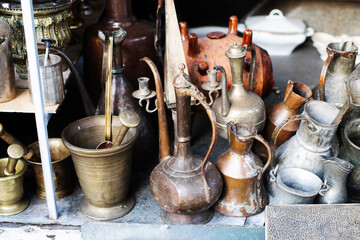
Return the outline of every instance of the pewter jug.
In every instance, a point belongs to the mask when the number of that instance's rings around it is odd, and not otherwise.
[[[11,29],[8,23],[0,19],[0,102],[6,102],[11,100],[15,98],[16,94],[16,88],[14,68],[13,63],[13,59],[11,51]]]
[[[285,120],[274,130],[272,137],[276,146],[277,141],[277,137],[282,128],[291,122],[301,120],[299,128],[295,135],[279,147],[276,151],[275,163],[279,164],[279,170],[285,168],[298,168],[307,170],[317,175],[318,177],[323,178],[324,172],[323,157],[329,157],[337,155],[339,147],[337,137],[335,141],[335,136],[340,120],[335,123],[332,123],[339,111],[336,107],[323,101],[314,100],[306,103],[304,107],[304,111],[301,115],[296,115]],[[269,192],[273,195],[273,188],[270,183],[268,187]]]
[[[231,121],[237,123],[242,122],[254,125],[259,133],[262,131],[265,123],[266,116],[264,102],[259,96],[252,92],[252,86],[255,62],[255,51],[253,48],[245,46],[238,46],[235,41],[234,43],[229,49],[226,54],[230,61],[233,82],[230,90],[228,93],[227,85],[227,81],[225,69],[221,66],[215,66],[214,69],[221,72],[222,76],[222,91],[221,89],[222,94],[221,98],[216,99],[212,107],[216,115],[217,124],[220,136],[226,139],[227,135],[226,124]],[[252,54],[252,61],[250,70],[249,85],[249,91],[245,90],[243,79],[244,60],[249,50]]]
[[[349,162],[336,157],[332,157],[324,160],[324,184],[326,188],[323,192],[323,195],[320,195],[318,199],[318,203],[326,204],[347,203],[347,191],[346,186],[347,178],[349,174],[352,170],[354,166]]]
[[[270,171],[270,182],[275,183],[274,194],[273,193],[274,198],[270,202],[271,205],[278,205],[301,204],[312,204],[318,194],[322,195],[324,190],[326,189],[321,179],[317,176],[309,171],[303,169],[297,168],[285,168],[281,169],[277,166]]]
[[[360,202],[360,118],[358,118],[353,120],[346,124],[344,131],[345,140],[344,144],[340,150],[339,154],[339,158],[349,161],[354,167],[352,171],[349,175],[347,181],[348,198],[348,202]]]
[[[349,92],[346,85],[346,79],[351,73],[354,70],[356,57],[358,51],[358,47],[353,44],[353,42],[346,42],[342,43],[332,43],[328,44],[326,49],[328,54],[328,56],[323,66],[320,77],[319,82],[319,94],[320,100],[325,101],[339,108],[341,108],[344,104],[349,98]]]
[[[145,61],[150,67],[154,75],[157,92],[157,104],[160,110],[158,111],[159,121],[159,142],[164,137],[164,142],[159,143],[159,154],[160,162],[151,173],[150,178],[150,187],[153,195],[158,204],[163,208],[161,216],[165,223],[176,224],[201,224],[210,221],[213,215],[213,211],[211,207],[217,200],[221,194],[223,183],[221,176],[215,166],[208,162],[211,153],[217,140],[217,132],[215,114],[207,103],[203,94],[190,81],[188,75],[184,74],[185,65],[181,63],[179,67],[181,72],[175,78],[173,84],[175,89],[177,114],[177,149],[174,156],[170,156],[170,149],[167,132],[166,120],[160,75],[152,61],[146,58]],[[190,106],[191,96],[199,101],[204,108],[210,119],[212,130],[212,138],[211,143],[205,158],[194,155],[190,150]]]
[[[243,123],[239,123],[229,122],[227,127],[230,149],[219,157],[216,162],[216,166],[222,175],[224,183],[224,187],[223,192],[218,202],[214,205],[214,209],[222,214],[230,216],[245,217],[253,215],[263,211],[268,202],[267,193],[263,185],[263,174],[270,164],[273,157],[273,151],[269,144],[263,139],[261,135],[258,135],[255,127],[249,124]],[[268,154],[267,162],[264,166],[261,161],[251,150],[254,139],[260,142],[266,147]]]

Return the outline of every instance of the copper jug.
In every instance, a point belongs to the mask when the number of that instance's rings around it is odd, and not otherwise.
[[[113,48],[112,53],[106,52],[104,56],[108,54],[113,54],[111,88],[111,106],[112,114],[118,116],[122,110],[132,110],[138,114],[141,120],[141,121],[138,127],[139,131],[139,137],[136,142],[134,148],[139,151],[134,151],[133,160],[133,169],[135,172],[145,169],[156,161],[156,157],[154,149],[156,149],[156,145],[154,140],[155,136],[155,128],[151,118],[138,104],[136,100],[132,97],[133,87],[129,80],[124,73],[128,70],[123,66],[122,57],[122,44],[128,33],[122,28],[118,28],[119,34],[114,37]],[[105,89],[103,89],[98,104],[99,114],[105,114]]]
[[[299,82],[295,82],[288,80],[287,86],[285,92],[284,101],[271,107],[267,112],[267,118],[265,127],[264,132],[264,138],[270,141],[272,134],[273,130],[284,120],[292,116],[299,114],[302,107],[312,96],[312,92],[310,88],[306,85]],[[292,137],[296,132],[299,127],[300,122],[293,122],[286,125],[278,135],[277,140],[277,147]]]
[[[237,35],[238,20],[237,16],[231,16],[229,19],[229,24],[228,33],[218,32],[209,32],[206,37],[199,38],[193,33],[188,34],[187,23],[185,22],[180,22],[180,31],[183,42],[183,45],[190,77],[193,83],[205,94],[207,93],[202,87],[202,83],[207,83],[208,79],[206,71],[217,65],[222,65],[228,73],[230,70],[230,66],[226,57],[223,53],[224,48],[231,46],[234,41],[241,42],[242,46],[246,45],[255,49],[256,55],[252,56],[248,55],[245,60],[245,70],[243,73],[243,78],[245,82],[245,88],[252,91],[263,98],[267,96],[271,91],[274,85],[272,64],[271,59],[266,50],[252,43],[252,30],[245,30],[242,38]],[[249,71],[253,56],[256,63],[254,73]],[[249,81],[248,81],[252,74],[254,74],[254,80],[251,86],[248,85]],[[228,82],[228,87],[231,87],[232,83],[232,77],[229,75]]]
[[[213,211],[211,207],[217,200],[221,193],[223,184],[221,176],[215,166],[208,161],[211,153],[217,141],[217,132],[215,115],[208,104],[206,103],[204,95],[190,81],[188,76],[184,73],[185,65],[180,63],[179,68],[181,72],[175,78],[173,82],[176,96],[177,120],[177,150],[174,156],[170,155],[169,141],[162,142],[164,146],[159,145],[161,161],[152,172],[150,178],[150,187],[153,195],[158,204],[163,208],[161,215],[164,222],[170,224],[202,224],[210,221],[213,215]],[[212,128],[212,138],[211,143],[205,158],[193,155],[190,149],[190,105],[191,97],[195,98],[205,109],[210,119]],[[166,118],[164,110],[164,100],[159,95],[162,96],[162,89],[158,71],[152,62],[146,61],[153,70],[158,93],[158,102],[157,104],[162,110],[158,111],[159,121],[163,126],[159,128],[159,139],[168,138],[163,131],[166,127]]]
[[[339,108],[341,108],[349,98],[349,91],[346,84],[346,79],[351,73],[355,69],[355,64],[356,56],[358,52],[358,47],[349,41],[350,42],[338,43],[332,43],[328,44],[326,49],[328,54],[328,56],[323,66],[320,77],[319,82],[319,94],[320,100],[325,101]]]
[[[263,175],[270,164],[273,157],[273,151],[269,144],[263,139],[261,135],[258,135],[255,127],[249,124],[229,122],[227,128],[230,149],[216,160],[216,166],[222,175],[224,182],[224,189],[222,195],[218,201],[214,206],[214,209],[222,214],[230,216],[245,217],[253,215],[263,211],[268,201],[267,194],[263,184]],[[254,139],[262,143],[266,148],[268,152],[268,158],[264,167],[261,161],[251,150]]]
[[[106,7],[105,16],[102,21],[88,27],[84,34],[84,43],[83,47],[84,51],[84,72],[86,81],[85,83],[93,103],[96,104],[101,92],[101,83],[102,61],[104,49],[104,43],[98,36],[98,30],[111,31],[112,29],[116,29],[120,26],[126,30],[127,36],[123,44],[123,63],[127,70],[124,73],[127,79],[129,80],[133,87],[135,87],[137,83],[137,78],[144,76],[150,77],[151,73],[146,66],[138,63],[139,59],[146,56],[152,58],[159,67],[161,66],[154,45],[155,26],[151,22],[138,19],[133,15],[131,0],[106,0]]]
[[[226,53],[226,55],[230,61],[233,82],[232,83],[232,87],[228,93],[227,87],[227,78],[225,70],[222,66],[215,66],[214,70],[222,72],[222,88],[221,90],[222,94],[221,98],[216,99],[212,107],[216,115],[216,118],[219,134],[223,138],[227,139],[227,133],[226,124],[232,120],[236,123],[243,122],[254,125],[259,133],[262,131],[265,124],[266,115],[264,101],[259,96],[252,92],[245,90],[243,78],[244,60],[247,54],[247,51],[251,51],[252,55],[252,61],[250,71],[249,86],[252,86],[255,63],[255,49],[247,46],[239,46],[235,41]]]

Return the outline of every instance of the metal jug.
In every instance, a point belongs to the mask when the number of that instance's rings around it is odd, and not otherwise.
[[[222,195],[218,201],[214,206],[214,209],[222,214],[230,216],[245,217],[253,215],[263,211],[268,201],[267,194],[263,184],[263,174],[270,164],[273,157],[273,151],[269,144],[256,132],[256,128],[250,124],[229,122],[227,125],[228,136],[230,148],[227,152],[221,155],[216,161],[216,166],[222,175],[224,183],[224,187]],[[261,161],[251,150],[255,138],[266,147],[268,154],[267,163],[263,166]]]
[[[318,194],[323,195],[323,191],[327,189],[326,188],[323,183],[321,179],[317,176],[309,171],[303,169],[297,168],[287,168],[281,169],[277,166],[270,171],[270,182],[275,183],[274,198],[270,202],[271,205],[278,205],[301,204],[309,204],[313,203],[315,199]]]
[[[9,25],[6,21],[0,19],[0,102],[6,102],[11,100],[15,98],[16,94],[16,88],[14,68],[13,63],[13,59],[11,51],[11,29]]]
[[[351,73],[354,70],[356,57],[358,51],[358,47],[353,44],[353,42],[346,42],[342,43],[332,43],[328,44],[326,49],[328,54],[328,56],[323,66],[320,77],[319,82],[319,94],[320,100],[325,101],[339,108],[341,108],[344,104],[349,98],[349,92],[346,85],[346,79]]]
[[[195,85],[191,84],[189,77],[184,73],[185,65],[181,63],[179,66],[180,72],[173,81],[176,96],[177,120],[177,149],[174,156],[170,156],[170,147],[168,139],[164,101],[160,76],[153,62],[146,58],[145,61],[150,67],[154,75],[157,93],[157,100],[159,123],[159,154],[160,162],[151,173],[150,180],[150,187],[153,195],[158,204],[163,208],[161,216],[165,223],[174,224],[202,224],[210,221],[213,215],[213,211],[211,207],[217,200],[220,196],[222,190],[223,182],[220,174],[214,165],[207,161],[217,141],[217,133],[216,122],[214,113],[206,102],[204,95],[199,91]],[[212,138],[211,143],[205,158],[200,157],[192,154],[190,150],[190,105],[191,97],[197,100],[205,109],[210,119],[212,128]]]
[[[339,158],[349,161],[354,167],[352,171],[349,175],[347,180],[348,200],[350,202],[360,202],[360,118],[358,118],[353,120],[346,124],[344,131],[345,140],[344,144],[341,148],[339,154]]]
[[[21,212],[25,210],[29,205],[29,200],[23,196],[24,192],[23,182],[24,180],[24,176],[27,170],[27,165],[25,161],[19,158],[23,157],[24,152],[23,148],[17,144],[13,144],[8,147],[7,152],[9,157],[0,159],[0,215],[13,215]]]
[[[318,203],[325,204],[347,203],[347,190],[346,185],[347,181],[347,177],[354,167],[350,162],[341,159],[336,157],[332,157],[324,160],[324,184],[326,188],[323,192],[323,195],[320,195],[318,199]]]
[[[156,160],[156,143],[154,139],[156,135],[155,130],[156,129],[151,118],[138,104],[136,100],[131,96],[134,89],[129,79],[125,76],[126,69],[123,64],[122,53],[123,53],[122,48],[123,41],[126,39],[127,33],[123,28],[119,27],[109,32],[103,32],[106,34],[113,34],[117,32],[115,37],[114,35],[113,50],[110,51],[109,43],[106,43],[105,38],[103,34],[99,34],[99,37],[105,42],[104,55],[105,60],[108,54],[112,54],[113,58],[112,64],[111,89],[110,95],[111,109],[111,113],[118,116],[120,112],[124,110],[131,110],[137,113],[140,117],[141,121],[138,127],[139,131],[139,137],[136,142],[134,148],[139,150],[134,152],[133,171],[138,172],[142,171],[153,165]],[[103,88],[98,104],[98,109],[100,114],[105,114],[105,98],[107,94]]]
[[[299,82],[294,82],[288,79],[288,81],[283,102],[282,102],[271,107],[267,112],[267,118],[265,127],[263,135],[265,139],[270,140],[272,135],[273,130],[283,121],[288,118],[295,115],[299,114],[302,107],[312,96],[312,92],[310,88],[306,85]],[[277,139],[277,147],[289,139],[295,134],[299,127],[299,122],[292,122],[282,129]]]
[[[337,156],[339,145],[337,139],[335,137],[338,126],[341,119],[335,123],[332,123],[339,111],[335,106],[323,101],[314,100],[306,103],[304,107],[304,111],[301,115],[296,115],[285,120],[274,130],[272,137],[276,146],[277,141],[277,137],[282,128],[291,122],[301,120],[300,126],[295,135],[279,147],[276,151],[275,163],[279,165],[279,169],[290,168],[298,168],[307,170],[317,175],[318,177],[323,178],[324,172],[323,157]],[[273,195],[273,188],[271,184],[268,187],[269,192]]]
[[[226,55],[230,61],[232,76],[232,86],[229,93],[227,87],[227,81],[225,69],[221,66],[215,66],[213,72],[220,71],[222,75],[222,94],[221,98],[216,99],[212,107],[216,115],[216,119],[220,137],[227,139],[227,135],[226,124],[231,121],[237,123],[242,122],[254,125],[259,133],[263,130],[265,123],[266,115],[264,102],[259,96],[252,92],[252,86],[255,62],[255,52],[254,48],[237,45],[235,41],[226,53]],[[252,54],[252,59],[250,71],[249,84],[249,91],[245,90],[243,78],[244,60],[249,50]]]

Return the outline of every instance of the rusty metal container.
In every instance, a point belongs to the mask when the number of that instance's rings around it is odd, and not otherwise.
[[[222,175],[224,183],[224,187],[223,192],[218,202],[214,205],[214,209],[222,214],[230,216],[245,217],[259,213],[263,211],[268,202],[267,193],[263,184],[263,176],[266,170],[269,166],[273,157],[273,151],[269,144],[263,139],[261,135],[258,135],[255,127],[249,124],[229,122],[227,127],[230,149],[216,160],[216,166]],[[255,139],[260,142],[266,147],[268,154],[267,162],[264,166],[261,161],[256,155],[252,153],[251,148]]]
[[[136,202],[132,196],[128,196],[130,181],[132,158],[132,148],[138,135],[138,128],[133,128],[129,129],[121,145],[109,148],[101,149],[96,149],[97,145],[104,140],[105,116],[99,115],[78,120],[66,126],[61,135],[63,141],[66,147],[70,152],[73,160],[76,173],[80,183],[81,188],[84,194],[84,198],[80,203],[79,209],[87,217],[97,220],[108,220],[118,218],[123,216],[130,212]],[[112,135],[116,135],[119,130],[121,124],[119,118],[114,116],[112,119]]]
[[[71,158],[70,157],[70,153],[67,149],[63,143],[61,138],[49,138],[49,144],[52,166],[53,175],[56,199],[60,199],[69,196],[73,192],[75,181],[75,175]],[[45,187],[44,183],[42,166],[39,147],[39,142],[34,142],[28,146],[28,149],[31,149],[34,155],[31,159],[26,159],[31,165],[33,169],[34,174],[36,183],[36,195],[42,199],[46,199]]]

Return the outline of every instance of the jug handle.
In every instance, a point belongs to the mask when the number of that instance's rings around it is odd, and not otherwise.
[[[223,66],[218,65],[214,67],[214,70],[222,72],[221,73],[221,93],[222,91],[221,100],[221,112],[222,116],[226,117],[228,114],[230,110],[230,102],[228,94],[227,83],[227,77],[226,72]]]
[[[327,179],[325,178],[324,182],[320,190],[319,191],[319,195],[324,196],[326,192],[330,190],[331,187],[327,184]]]
[[[248,90],[252,92],[253,92],[253,83],[254,75],[256,56],[256,52],[255,48],[247,46],[249,47],[246,49],[250,50],[251,54],[251,63],[250,68],[249,75]]]
[[[212,137],[210,145],[207,153],[202,163],[201,170],[201,171],[204,187],[206,190],[206,198],[208,203],[210,203],[210,189],[206,179],[205,173],[205,169],[210,156],[214,148],[217,141],[218,135],[218,131],[216,123],[216,117],[214,112],[211,108],[206,101],[206,98],[203,93],[200,92],[196,86],[191,84],[191,87],[183,90],[183,93],[188,96],[192,97],[199,101],[200,104],[202,105],[206,112],[210,120],[212,128]]]
[[[274,149],[276,149],[276,145],[278,136],[282,129],[288,124],[292,122],[302,120],[306,120],[305,115],[303,112],[302,114],[296,115],[288,118],[282,121],[274,130],[272,134],[272,138]]]
[[[266,163],[257,177],[257,194],[259,198],[260,206],[260,208],[264,208],[267,203],[266,198],[267,200],[266,196],[263,195],[262,186],[263,175],[266,170],[269,166],[272,160],[274,155],[274,151],[273,149],[267,141],[259,134],[256,134],[254,138],[258,141],[262,143],[266,148],[268,153],[268,158]]]
[[[326,60],[323,65],[320,76],[319,83],[319,97],[321,101],[325,101],[325,79],[327,72],[329,66],[331,62],[334,58],[336,54],[333,52],[329,52],[328,56]]]

